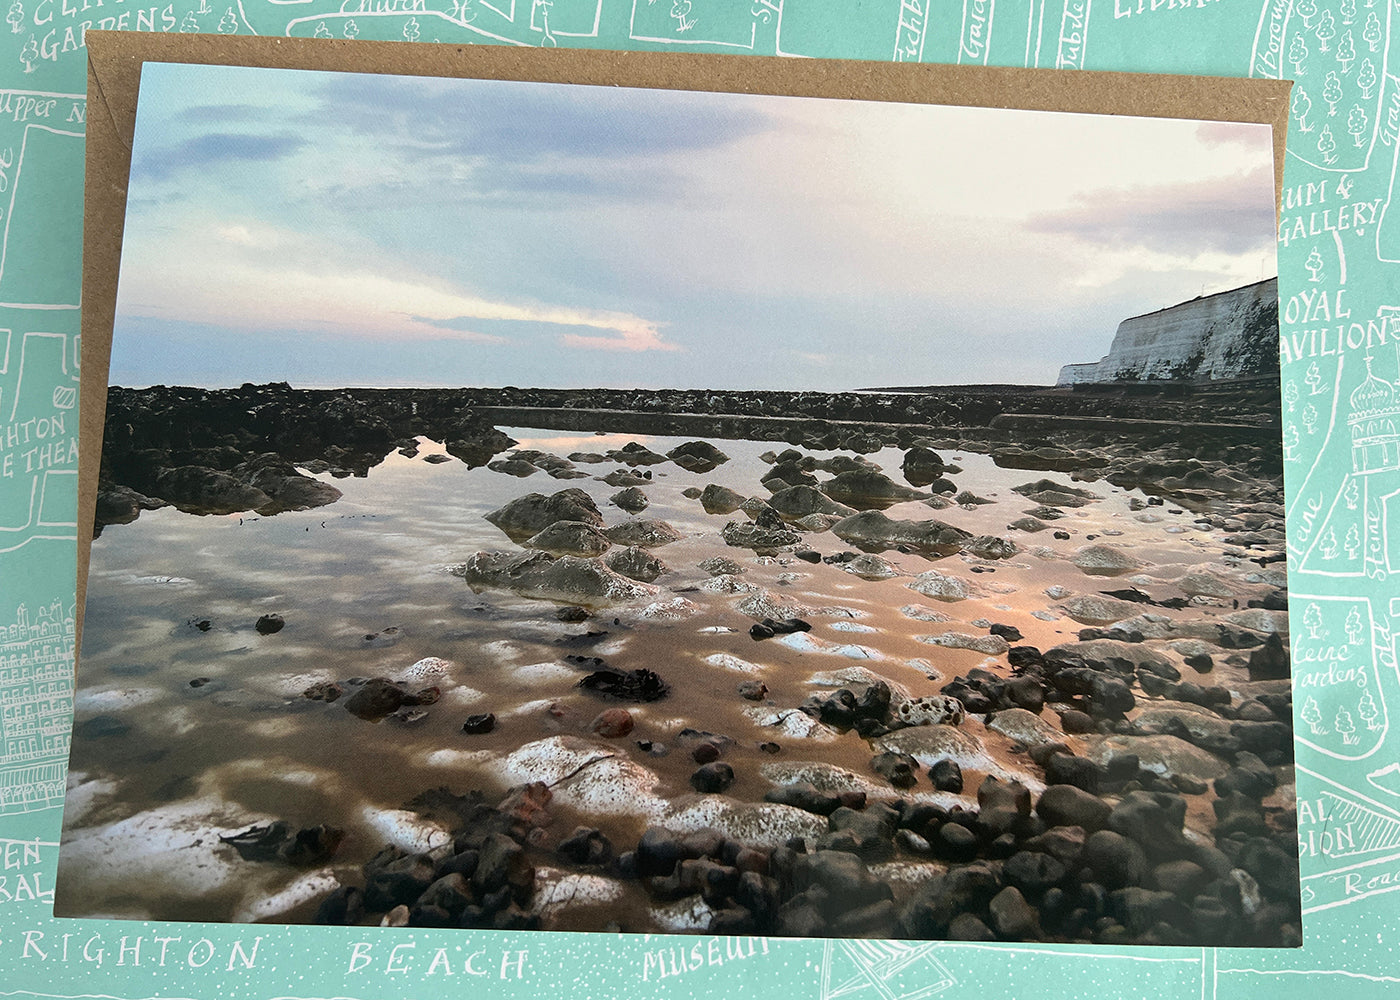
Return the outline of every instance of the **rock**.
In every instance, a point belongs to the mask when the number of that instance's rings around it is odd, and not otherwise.
[[[615,544],[648,548],[659,547],[679,540],[683,537],[680,532],[664,521],[657,519],[648,519],[634,518],[612,527],[603,530],[606,537]]]
[[[1089,491],[1062,484],[1046,479],[1036,481],[1013,487],[1013,491],[1039,504],[1057,507],[1082,507],[1093,501],[1101,498]],[[1043,516],[1038,513],[1034,516]]]
[[[580,521],[558,521],[521,542],[525,547],[542,551],[558,556],[594,557],[601,554],[610,548],[612,543],[597,527]]]
[[[968,532],[934,519],[919,521],[894,520],[877,510],[866,510],[842,519],[832,526],[831,532],[850,544],[869,551],[881,551],[892,548],[902,547],[945,554],[956,552],[963,543],[972,537]]]
[[[585,607],[602,607],[653,599],[659,592],[656,588],[628,579],[594,560],[569,556],[553,557],[543,551],[529,554],[478,552],[461,569],[461,575],[476,592],[490,589],[503,590],[525,597],[549,600]]]
[[[762,701],[768,693],[768,687],[760,681],[753,680],[741,682],[737,689],[742,698],[752,701]]]
[[[812,514],[830,514],[844,518],[856,513],[854,509],[834,501],[814,486],[796,485],[775,492],[769,499],[768,504],[786,519],[797,519]]]
[[[1020,708],[1012,708],[996,712],[986,723],[988,729],[1001,734],[1012,740],[1030,747],[1041,745],[1066,743],[1066,736],[1035,714]]]
[[[591,731],[600,736],[611,739],[625,736],[632,731],[634,723],[631,713],[625,709],[617,708],[605,710],[595,717],[590,726]]]
[[[992,656],[1002,655],[1008,652],[1009,646],[1005,639],[995,635],[980,636],[957,632],[947,632],[939,635],[918,636],[918,641],[949,648],[966,649]]]
[[[840,567],[843,571],[867,580],[884,580],[900,575],[898,570],[887,561],[879,556],[871,554],[861,554],[846,562],[841,563]]]
[[[706,559],[697,565],[712,577],[731,576],[744,573],[744,567],[733,560],[722,556],[715,556]]]
[[[1142,768],[1169,778],[1178,773],[1207,781],[1222,776],[1228,766],[1213,755],[1171,735],[1143,736],[1113,735],[1089,749],[1089,757],[1099,763],[1112,767],[1115,760],[1125,757],[1135,757]]]
[[[255,623],[255,630],[262,635],[270,635],[281,631],[285,625],[284,619],[279,613],[260,616]]]
[[[464,733],[475,735],[488,733],[494,730],[497,721],[494,713],[483,713],[469,716],[461,728]]]
[[[917,762],[909,755],[887,752],[875,755],[871,761],[872,769],[887,780],[895,788],[912,788],[917,782]]]
[[[645,668],[623,671],[609,668],[588,674],[580,681],[578,686],[593,693],[626,701],[645,702],[660,700],[669,694],[669,686],[654,672]]]
[[[1135,614],[1137,609],[1133,604],[1113,598],[1092,594],[1086,594],[1074,597],[1064,602],[1061,607],[1070,618],[1083,624],[1094,625],[1104,625],[1124,620]]]
[[[740,509],[747,499],[733,490],[716,484],[709,484],[702,491],[699,498],[702,506],[706,513],[725,515]]]
[[[1010,558],[1019,552],[1018,546],[1011,540],[1003,537],[991,535],[980,535],[965,541],[961,547],[963,551],[982,559],[993,560]]]
[[[1288,654],[1278,633],[1274,632],[1268,635],[1262,646],[1251,652],[1248,663],[1248,672],[1250,681],[1278,679],[1287,679],[1290,675],[1290,663]]]
[[[965,714],[963,705],[955,698],[948,696],[924,696],[918,698],[903,700],[893,709],[892,717],[904,726],[918,726],[942,724],[958,725],[963,721]]]
[[[635,514],[649,507],[649,498],[638,487],[629,487],[614,494],[610,499],[611,503],[630,514]]]
[[[184,512],[203,515],[236,513],[271,506],[272,500],[265,492],[228,473],[200,466],[189,465],[162,469],[155,475],[153,493]]]
[[[941,791],[956,793],[961,793],[964,785],[961,769],[955,760],[943,759],[933,763],[929,768],[929,774],[935,788]]]
[[[1143,564],[1131,555],[1113,546],[1102,544],[1094,544],[1080,549],[1070,561],[1087,574],[1108,576],[1117,575],[1140,568]]]
[[[1107,830],[1100,830],[1090,835],[1084,843],[1083,862],[1093,870],[1095,880],[1112,889],[1132,885],[1139,885],[1145,877],[1148,870],[1147,859],[1141,847],[1121,834]]]
[[[874,469],[860,469],[841,472],[818,488],[830,498],[860,510],[882,507],[898,502],[926,498],[931,494],[900,485]]]
[[[357,717],[371,721],[377,721],[395,712],[409,700],[409,694],[389,679],[380,677],[369,680],[344,703],[346,709]]]
[[[614,856],[614,848],[609,839],[600,830],[579,826],[555,848],[556,854],[575,864],[593,867],[610,864]]]
[[[664,463],[667,457],[656,453],[637,442],[630,442],[619,449],[610,450],[605,454],[606,458],[623,463],[630,466],[647,466]]]
[[[537,493],[531,493],[485,515],[486,519],[499,528],[517,542],[526,539],[559,521],[576,521],[602,528],[604,522],[601,514],[587,493],[577,488],[569,488],[547,496]]]
[[[930,570],[920,574],[907,587],[927,597],[948,602],[956,602],[972,597],[980,596],[981,592],[975,585],[964,579],[944,574],[935,570]]]
[[[726,523],[720,534],[727,545],[742,548],[750,548],[761,554],[771,554],[796,545],[801,541],[801,535],[785,528],[779,529],[763,528],[751,522],[731,522]]]
[[[1036,812],[1050,827],[1081,827],[1088,832],[1097,831],[1105,826],[1112,810],[1108,804],[1093,794],[1068,784],[1055,784],[1047,788],[1036,805]]]
[[[614,549],[603,558],[603,562],[608,568],[625,577],[649,585],[669,569],[659,558],[636,546],[627,546],[626,548]]]
[[[1013,886],[1007,886],[989,902],[989,913],[992,925],[1000,937],[1006,940],[1029,940],[1038,935],[1038,916],[1018,889]]]
[[[694,472],[706,472],[728,461],[729,457],[709,442],[696,440],[684,443],[667,452],[666,456],[681,467]]]
[[[721,762],[712,762],[703,765],[693,773],[690,779],[690,784],[699,792],[706,794],[724,792],[734,781],[734,771],[729,764]]]
[[[914,487],[927,486],[944,475],[945,465],[941,457],[930,449],[920,446],[914,446],[905,453],[902,465],[902,471],[907,481]]]

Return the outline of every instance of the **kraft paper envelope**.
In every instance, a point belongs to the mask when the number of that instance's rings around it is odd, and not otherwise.
[[[79,644],[101,450],[106,391],[132,145],[142,64],[148,62],[195,63],[443,77],[467,77],[645,88],[751,93],[1257,123],[1272,125],[1276,195],[1281,196],[1290,81],[1005,68],[876,63],[691,54],[592,51],[286,38],[96,31],[87,33],[89,97],[84,228],[78,587],[78,632]]]

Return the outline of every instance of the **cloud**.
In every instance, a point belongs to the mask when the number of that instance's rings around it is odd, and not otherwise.
[[[172,147],[149,149],[133,161],[132,176],[162,181],[181,169],[205,169],[228,163],[269,163],[289,157],[305,146],[305,140],[295,135],[249,135],[236,133],[216,132],[191,137]]]
[[[331,246],[316,237],[243,222],[220,220],[183,228],[175,235],[132,233],[124,251],[119,311],[130,316],[217,324],[249,331],[292,328],[340,332],[356,338],[449,339],[501,344],[536,334],[541,326],[553,331],[563,347],[630,352],[679,350],[661,337],[658,323],[628,312],[473,293],[453,282],[386,264],[376,270],[376,258],[360,256],[353,248]]]
[[[1211,251],[1233,254],[1257,252],[1274,242],[1273,174],[1262,167],[1241,175],[1192,182],[1080,193],[1073,208],[1030,216],[1025,225],[1029,231],[1052,235],[1068,235],[1089,244],[1118,249],[1137,247],[1156,252],[1197,254]]]
[[[1267,137],[1269,126],[1260,124],[1229,122],[1207,122],[1199,123],[1196,130],[1196,139],[1206,146],[1216,146],[1228,144],[1238,144],[1250,149],[1256,149],[1261,145],[1261,132]],[[1267,144],[1265,137],[1262,141]]]

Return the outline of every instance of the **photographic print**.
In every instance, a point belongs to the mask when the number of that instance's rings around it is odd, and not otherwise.
[[[1301,944],[1284,540],[1272,130],[1264,125],[744,94],[146,63],[136,117],[55,909],[63,917],[858,938],[1281,947]],[[1310,721],[1350,737],[1375,721],[1363,704]]]

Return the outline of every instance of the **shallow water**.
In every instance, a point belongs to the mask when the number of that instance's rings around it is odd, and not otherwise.
[[[505,789],[487,763],[528,742],[559,734],[589,735],[589,722],[608,704],[576,688],[583,671],[565,655],[603,656],[615,668],[652,668],[672,686],[668,699],[629,707],[637,729],[611,746],[657,773],[662,798],[684,796],[695,765],[677,735],[688,726],[734,738],[724,757],[737,774],[729,796],[755,802],[771,787],[758,768],[775,760],[819,760],[870,776],[871,746],[852,732],[823,744],[775,736],[749,719],[735,685],[754,676],[766,683],[773,707],[791,710],[813,691],[812,675],[860,664],[919,695],[928,695],[988,657],[918,641],[947,631],[986,634],[978,619],[1014,625],[1040,649],[1073,640],[1081,625],[1056,613],[1049,586],[1083,594],[1135,585],[1155,597],[1180,596],[1170,582],[1198,565],[1220,562],[1225,545],[1178,507],[1130,511],[1131,492],[1082,482],[1103,497],[1034,535],[1009,532],[1024,551],[1005,561],[883,553],[905,576],[871,583],[831,566],[725,547],[717,530],[743,514],[709,516],[681,491],[715,482],[758,497],[768,442],[715,441],[733,460],[703,475],[655,464],[644,517],[665,519],[686,537],[654,551],[672,571],[659,580],[662,602],[680,596],[695,608],[683,621],[646,620],[634,608],[601,612],[583,624],[560,623],[553,603],[473,590],[448,570],[479,550],[518,550],[484,515],[521,494],[579,487],[591,494],[609,525],[628,517],[607,500],[620,489],[594,479],[554,480],[542,472],[520,479],[457,462],[427,463],[442,445],[424,441],[414,459],[392,453],[364,479],[331,479],[345,496],[326,508],[275,515],[196,517],[167,508],[109,528],[93,543],[74,739],[58,906],[61,914],[224,920],[248,915],[250,899],[277,891],[298,873],[236,860],[222,873],[162,879],[160,862],[94,865],[111,843],[144,814],[192,816],[168,846],[230,861],[209,833],[213,815],[227,833],[278,817],[299,826],[328,823],[348,830],[336,862],[351,871],[392,835],[383,818],[426,788],[483,789],[491,802]],[[449,672],[412,686],[440,685],[444,696],[420,723],[364,722],[342,708],[299,697],[311,683],[380,676],[399,679],[424,656],[448,660]],[[977,534],[998,534],[1034,505],[1010,488],[1043,477],[1069,483],[1068,475],[999,469],[984,455],[944,452],[963,471],[953,481],[996,503],[935,511],[916,501],[887,509],[890,518],[942,520]],[[799,610],[814,627],[809,635],[755,643],[737,606],[747,595],[695,589],[709,578],[697,563],[718,553],[746,566],[742,579]],[[686,438],[507,430],[520,445],[565,456],[576,451],[603,452],[635,440],[662,454]],[[1126,549],[1147,567],[1122,579],[1086,575],[1065,559],[1093,539]],[[933,601],[906,588],[911,577],[932,567],[977,583],[985,595],[956,603]],[[602,827],[625,850],[646,825],[640,819],[582,817],[560,808],[549,836],[562,840],[578,821]],[[968,721],[1011,774],[1034,769],[1006,740]],[[489,711],[500,719],[493,734],[469,737],[460,730],[466,715]],[[804,539],[825,556],[849,547],[823,532]],[[867,455],[898,482],[901,451]],[[274,612],[286,618],[282,632],[258,635],[256,618]],[[307,919],[314,905],[294,899],[278,918]],[[900,610],[913,605],[948,618],[923,622]],[[577,467],[598,478],[621,466],[612,461]],[[653,740],[672,749],[665,757],[646,753],[634,741]],[[776,758],[757,749],[767,739],[783,746]],[[716,653],[756,665],[747,675]],[[973,802],[979,775],[967,774],[967,799]]]

